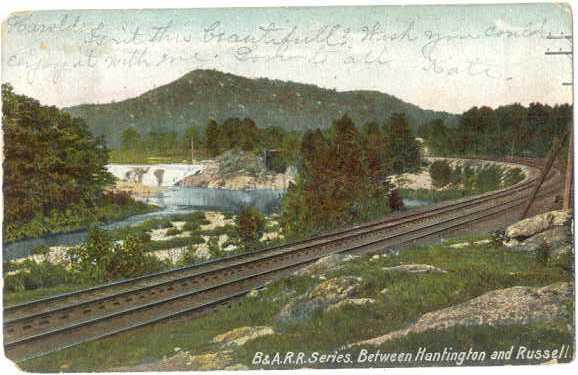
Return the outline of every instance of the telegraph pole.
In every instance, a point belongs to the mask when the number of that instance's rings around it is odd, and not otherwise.
[[[565,179],[563,203],[563,209],[572,209],[573,166],[573,130],[572,121],[569,124],[569,140],[567,160],[567,165]],[[546,38],[550,40],[567,40],[570,44],[570,50],[564,50],[560,48],[556,51],[550,51],[550,48],[544,53],[547,55],[557,55],[568,56],[572,64],[573,60],[573,48],[572,50],[573,39],[572,35],[562,33],[556,34],[549,33]],[[562,82],[562,86],[573,86],[573,81],[568,82]]]
[[[194,137],[192,133],[191,135],[191,141],[190,145],[191,149],[191,164],[193,164],[195,159],[194,158]]]

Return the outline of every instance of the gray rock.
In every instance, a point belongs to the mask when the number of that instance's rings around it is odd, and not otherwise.
[[[281,323],[293,321],[298,321],[308,319],[314,312],[326,309],[328,306],[336,304],[343,300],[352,298],[359,292],[360,284],[359,278],[351,277],[338,277],[324,281],[309,292],[284,306],[274,319]]]
[[[358,298],[354,299],[346,299],[339,302],[328,307],[327,307],[326,311],[332,311],[340,309],[343,307],[348,306],[362,306],[370,304],[374,304],[376,302],[375,299],[369,298]]]
[[[571,235],[569,229],[564,226],[555,226],[551,228],[526,239],[526,240],[519,242],[513,240],[510,242],[517,242],[515,245],[510,247],[512,250],[533,253],[544,250],[549,257],[554,254],[558,253],[558,249],[571,243]]]
[[[487,325],[496,327],[539,322],[547,324],[567,321],[573,312],[569,311],[566,304],[574,299],[574,283],[560,282],[543,287],[531,287],[519,286],[491,291],[466,302],[422,315],[417,322],[403,329],[391,332],[379,337],[355,343],[349,346],[378,346],[389,341],[399,339],[408,335],[437,330],[447,330],[457,326],[472,326]]]
[[[420,273],[447,273],[447,271],[430,265],[424,264],[407,264],[405,265],[401,265],[393,267],[389,267],[383,268],[384,271],[389,272],[397,272]]]
[[[296,271],[293,275],[306,276],[310,276],[322,274],[327,272],[330,270],[338,269],[341,263],[346,260],[346,256],[341,254],[334,254],[321,258],[315,262],[303,268]]]
[[[563,210],[559,211],[553,211],[540,214],[530,218],[528,218],[511,225],[507,228],[505,233],[508,238],[523,239],[527,238],[551,228],[554,226],[563,226],[570,222],[572,218],[571,212],[568,210]]]

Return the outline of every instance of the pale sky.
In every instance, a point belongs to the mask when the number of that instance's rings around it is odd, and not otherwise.
[[[249,77],[264,77],[312,84],[341,91],[362,89],[383,91],[425,108],[459,113],[473,106],[495,106],[517,102],[524,104],[537,101],[553,104],[571,102],[571,87],[561,85],[572,78],[571,61],[568,56],[546,56],[545,51],[571,50],[569,41],[545,39],[549,32],[571,34],[572,24],[569,7],[553,4],[526,4],[522,5],[356,7],[208,9],[94,11],[50,11],[15,14],[5,21],[2,30],[2,81],[11,83],[17,92],[36,98],[43,103],[62,107],[85,103],[103,103],[130,98],[172,81],[194,69],[213,69]]]

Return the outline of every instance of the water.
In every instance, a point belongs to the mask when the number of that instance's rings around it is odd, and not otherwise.
[[[116,229],[128,226],[137,225],[149,219],[159,218],[196,211],[212,210],[219,211],[235,211],[244,206],[254,206],[265,214],[269,214],[278,208],[285,191],[272,189],[242,190],[235,190],[208,188],[170,187],[162,190],[156,195],[142,200],[161,207],[161,210],[144,214],[132,216],[123,220],[100,226],[104,229]],[[48,235],[40,238],[23,240],[10,243],[3,246],[3,260],[12,260],[30,255],[33,249],[41,245],[52,246],[69,246],[77,244],[85,240],[88,231],[80,230],[75,232]],[[430,204],[431,202],[422,200],[404,199],[405,206],[410,209]]]
[[[409,209],[425,206],[432,204],[432,202],[430,201],[405,198],[403,199],[404,205],[405,207]]]
[[[161,207],[161,210],[144,214],[132,216],[123,220],[100,226],[104,229],[116,229],[139,224],[149,219],[166,217],[171,215],[189,213],[195,211],[213,210],[218,211],[235,211],[244,206],[253,206],[268,215],[277,208],[284,193],[284,190],[265,189],[247,190],[236,190],[205,188],[171,187],[162,190],[158,195],[143,200]],[[40,238],[23,240],[10,243],[3,246],[3,257],[5,261],[29,256],[33,249],[41,245],[52,246],[69,246],[77,244],[85,240],[87,235],[87,230],[81,230],[74,232],[48,235]]]

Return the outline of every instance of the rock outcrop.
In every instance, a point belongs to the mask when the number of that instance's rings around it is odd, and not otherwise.
[[[333,254],[328,256],[321,258],[315,262],[303,268],[296,271],[293,275],[306,276],[312,276],[325,274],[329,271],[339,269],[341,264],[354,258],[350,255],[337,254]]]
[[[157,362],[144,364],[134,367],[125,367],[113,369],[116,372],[139,372],[162,371],[189,371],[193,370],[197,371],[202,370],[238,370],[247,368],[238,363],[233,351],[226,351],[221,351],[209,352],[197,355],[193,355],[186,351],[180,351],[176,354]]]
[[[391,267],[382,268],[386,272],[398,272],[419,273],[447,273],[447,271],[430,265],[424,264],[407,264]]]
[[[559,211],[553,211],[540,214],[530,218],[525,219],[509,226],[506,230],[506,236],[511,239],[522,240],[547,230],[555,226],[563,226],[569,223],[572,218],[571,212],[567,210],[561,210]]]
[[[404,329],[392,332],[382,336],[356,343],[350,346],[363,345],[380,345],[388,341],[398,339],[413,333],[420,333],[431,330],[445,330],[455,326],[474,326],[478,325],[503,326],[515,324],[527,324],[535,322],[550,323],[563,321],[569,317],[572,312],[566,310],[566,303],[573,299],[573,283],[561,282],[540,288],[524,287],[520,286],[492,291],[464,303],[425,314],[414,324]]]
[[[361,306],[374,304],[376,302],[375,299],[371,298],[355,298],[353,299],[346,299],[339,302],[335,304],[329,306],[326,310],[327,311],[333,311],[338,310],[346,306]]]
[[[510,226],[505,232],[504,245],[514,251],[526,252],[535,256],[544,256],[548,261],[567,269],[573,268],[573,239],[570,225],[572,219],[572,215],[571,211],[552,211],[523,220]]]
[[[215,336],[211,342],[219,344],[223,347],[230,347],[241,346],[252,340],[257,339],[255,338],[276,334],[272,327],[265,326],[247,326],[243,327],[240,327],[219,335]]]
[[[330,306],[338,303],[341,301],[355,297],[360,288],[360,278],[349,277],[339,277],[326,280],[304,295],[290,302],[282,308],[276,317],[276,321],[281,323],[286,322],[303,320],[308,318],[314,313],[318,311],[324,310]]]

